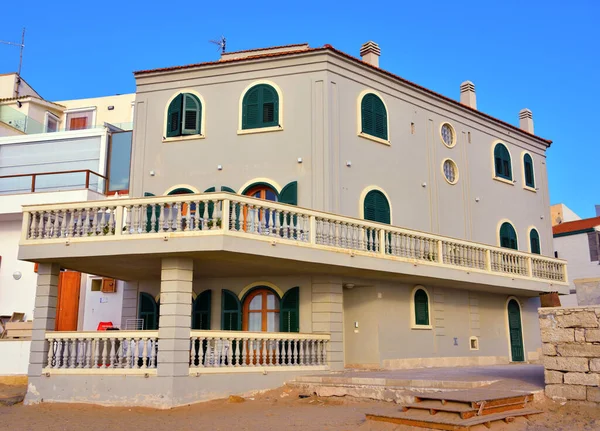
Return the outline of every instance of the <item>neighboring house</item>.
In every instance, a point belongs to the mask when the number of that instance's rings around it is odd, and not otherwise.
[[[559,257],[568,261],[568,271],[570,283],[570,296],[561,298],[562,306],[589,305],[600,305],[600,214],[596,217],[576,220],[555,225],[553,231],[555,253]]]
[[[17,259],[22,226],[22,206],[100,200],[116,193],[128,195],[132,129],[131,113],[134,94],[121,96],[56,103],[44,100],[28,85],[19,98],[0,99],[0,238],[0,315],[5,320],[15,312],[24,313],[27,320],[34,319],[35,288],[37,277],[35,264]],[[95,291],[100,278],[71,271],[61,273],[60,311],[56,320],[56,328],[70,330],[95,330],[101,321],[119,321],[121,313],[107,301],[121,303],[122,288],[111,289],[116,293],[103,295],[100,288]],[[15,349],[22,349],[18,342],[0,343],[0,355],[7,360],[0,362],[0,375],[26,372],[28,359],[11,353]],[[6,95],[15,83],[15,74],[0,76],[0,94]],[[79,119],[78,128],[72,120],[91,116],[97,121],[85,124]],[[106,105],[119,106],[118,116],[112,109],[109,116],[105,114]],[[70,106],[86,106],[84,110],[70,110]],[[1,130],[10,130],[14,132],[1,137]],[[119,127],[108,123],[108,119],[119,123]]]
[[[413,84],[379,67],[380,48],[370,41],[361,48],[361,60],[328,46],[313,48],[303,44],[222,54],[219,61],[136,72],[135,125],[129,198],[25,208],[19,259],[40,262],[36,314],[41,316],[32,343],[27,402],[71,401],[168,407],[239,392],[273,387],[300,374],[354,367],[375,368],[492,364],[538,360],[541,346],[537,314],[541,292],[569,293],[564,261],[554,258],[545,158],[551,141],[535,136],[531,111],[521,110],[519,128],[478,111],[473,83],[461,84],[460,102]],[[125,281],[120,328],[137,324],[143,330],[90,333],[53,331],[57,277],[61,266]]]
[[[579,216],[564,204],[556,204],[551,206],[551,219],[553,228],[556,225],[563,223],[582,219]]]

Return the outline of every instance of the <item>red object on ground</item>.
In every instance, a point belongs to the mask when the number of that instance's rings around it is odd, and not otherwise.
[[[112,328],[113,327],[113,323],[111,322],[99,322],[97,329],[99,331],[104,331],[108,328]]]

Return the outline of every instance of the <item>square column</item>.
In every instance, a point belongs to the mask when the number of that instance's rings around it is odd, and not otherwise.
[[[342,370],[344,366],[343,323],[343,288],[341,279],[330,277],[313,277],[312,284],[312,328],[314,333],[327,333],[331,334],[331,338],[328,349],[329,364],[331,370]]]
[[[163,258],[161,272],[160,303],[160,313],[158,337],[158,360],[157,373],[159,377],[175,378],[180,377],[188,377],[189,370],[192,292],[193,284],[193,260],[189,258]]]
[[[44,364],[47,360],[49,347],[45,340],[45,335],[47,331],[54,331],[55,327],[59,277],[60,273],[60,265],[52,263],[40,263],[38,267],[38,273],[31,343],[28,373],[29,378],[40,377]]]

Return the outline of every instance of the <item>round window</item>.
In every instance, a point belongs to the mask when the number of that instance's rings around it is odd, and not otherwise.
[[[454,161],[450,159],[445,159],[442,165],[444,175],[446,180],[451,184],[456,184],[458,180],[459,172],[458,174],[458,169]]]
[[[449,123],[443,123],[441,127],[441,137],[442,141],[446,146],[450,148],[454,146],[456,142],[454,129],[453,128]]]

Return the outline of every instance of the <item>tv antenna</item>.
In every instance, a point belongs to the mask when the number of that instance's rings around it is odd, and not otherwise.
[[[226,51],[226,38],[223,36],[221,36],[221,38],[217,40],[210,40],[209,42],[214,44],[217,45],[218,49],[220,49],[222,53],[225,53]]]
[[[22,31],[22,36],[21,43],[17,43],[8,41],[0,40],[0,43],[13,46],[17,46],[20,47],[20,54],[19,65],[17,75],[17,81],[15,91],[15,97],[19,97],[19,86],[21,79],[21,74],[23,54],[25,33],[25,28],[23,28]]]

